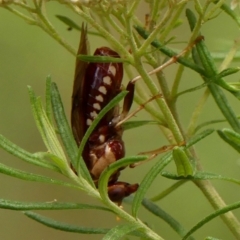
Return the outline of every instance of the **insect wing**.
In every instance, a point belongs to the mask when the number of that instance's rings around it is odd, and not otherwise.
[[[85,78],[86,69],[88,65],[88,63],[80,60],[81,59],[76,59],[75,75],[74,80],[72,98],[71,122],[72,129],[74,136],[75,139],[78,145],[79,145],[84,134],[84,121],[83,114],[84,108],[83,110],[84,103],[83,105],[84,98]],[[82,54],[88,55],[88,46],[87,31],[87,27],[82,24],[82,29],[80,42],[78,51],[77,55]]]

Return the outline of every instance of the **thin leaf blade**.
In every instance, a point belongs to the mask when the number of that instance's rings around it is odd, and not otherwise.
[[[137,225],[138,226],[131,224],[121,224],[123,225],[118,225],[110,230],[103,238],[102,240],[116,240],[120,239],[126,235],[134,231],[135,230],[136,230],[140,227]]]
[[[0,147],[5,150],[9,153],[26,162],[39,166],[47,168],[54,170],[59,170],[54,165],[46,161],[44,157],[44,153],[36,153],[32,154],[13,143],[2,135],[0,135]]]
[[[24,213],[27,217],[31,218],[31,219],[43,224],[43,225],[59,230],[68,232],[72,232],[84,234],[106,234],[109,230],[110,229],[104,228],[95,228],[83,227],[69,224],[60,222],[46,217],[39,214],[33,213],[35,212],[29,212],[29,211]]]
[[[84,204],[75,203],[63,202],[54,202],[56,201],[50,202],[31,202],[15,201],[3,199],[0,199],[0,208],[5,209],[22,211],[25,210],[71,210],[69,209],[94,210],[111,211],[110,209],[100,206],[96,205]]]
[[[16,169],[9,167],[1,163],[0,164],[0,173],[14,177],[20,179],[30,181],[47,183],[54,184],[56,184],[80,189],[81,188],[72,184],[67,183],[63,181],[57,180],[55,180],[51,178],[36,174],[30,173]]]
[[[141,183],[140,184],[139,188],[134,197],[133,203],[132,206],[132,215],[137,218],[137,214],[145,195],[150,186],[155,179],[164,167],[168,165],[172,160],[172,155],[171,153],[167,153],[155,164],[145,176]]]
[[[76,162],[78,152],[78,148],[75,140],[74,139],[72,132],[67,120],[64,109],[59,92],[56,84],[52,82],[51,87],[51,100],[53,108],[54,117],[58,128],[58,130],[67,153],[72,163]]]
[[[145,208],[156,216],[160,218],[164,221],[173,229],[178,233],[180,237],[183,237],[187,232],[181,224],[175,219],[166,212],[164,211],[158,206],[149,200],[145,198],[142,202],[142,204]],[[194,240],[194,238],[190,236],[188,240]]]

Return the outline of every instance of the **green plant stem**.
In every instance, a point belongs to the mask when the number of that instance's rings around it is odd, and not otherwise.
[[[184,65],[185,66],[187,65],[181,64],[179,67],[175,78],[174,81],[171,93],[171,98],[175,98],[176,94],[177,95],[180,82],[184,69]],[[199,30],[201,26],[201,22],[197,22],[199,23],[196,23],[195,27],[192,32],[192,34],[188,42],[188,46],[193,43],[199,34]],[[190,54],[187,52],[184,57],[186,57]],[[180,9],[181,11],[181,8]]]
[[[162,112],[165,117],[167,123],[169,128],[170,128],[177,143],[181,144],[184,140],[184,139],[174,118],[164,98],[160,97],[162,98],[157,98],[156,101]],[[136,63],[136,68],[143,79],[148,86],[153,96],[158,94],[158,91],[155,85],[154,86],[150,77],[143,67],[141,61],[138,61],[138,63]]]
[[[76,50],[73,49],[67,42],[62,39],[50,22],[47,18],[43,13],[41,9],[39,7],[37,10],[37,15],[41,21],[41,23],[39,22],[38,26],[39,26],[54,39],[67,50],[72,54],[75,56],[76,56]]]
[[[228,101],[222,90],[219,86],[213,83],[212,84],[208,84],[208,87],[215,101],[222,113],[225,117],[229,123],[236,132],[240,132],[240,124],[238,119]],[[204,78],[206,83],[207,80]]]
[[[108,15],[107,17],[108,21],[108,23],[110,23],[113,28],[121,35],[119,36],[123,36],[126,37],[126,33],[123,31],[124,30],[120,28],[118,24],[116,24],[116,23],[111,16],[112,15]]]
[[[197,121],[199,117],[201,112],[202,112],[203,107],[205,104],[208,98],[210,93],[208,89],[206,89],[203,94],[198,103],[193,113],[189,122],[190,122],[187,133],[188,137],[190,137],[195,133]]]
[[[133,63],[133,59],[131,55],[125,47],[112,35],[100,25],[99,25],[97,21],[90,16],[91,15],[87,13],[87,9],[86,12],[82,11],[81,9],[74,5],[70,4],[67,5],[71,8],[69,9],[71,9],[80,16],[87,22],[93,26],[95,28],[96,28],[99,33],[106,38],[108,42],[114,46],[118,52],[126,58],[129,62]]]
[[[187,232],[179,222],[166,212],[149,200],[147,199],[143,199],[142,204],[146,209],[156,216],[161,219],[169,225],[173,230],[177,232],[179,236],[183,237]],[[194,240],[194,238],[193,237],[189,237],[188,240]]]
[[[136,10],[136,9],[140,3],[142,1],[140,0],[137,0],[133,1],[133,2],[127,14],[129,16],[133,16]]]
[[[35,19],[29,17],[17,10],[8,6],[4,6],[6,7],[4,8],[8,10],[17,16],[21,18],[28,23],[33,25],[37,25],[36,21],[35,20]]]
[[[239,38],[235,40],[233,45],[229,51],[229,52],[226,53],[222,63],[221,64],[220,68],[219,66],[219,71],[222,71],[228,67],[235,58],[237,50],[239,47],[240,43],[240,39]]]
[[[156,74],[158,81],[159,84],[161,88],[162,92],[163,95],[165,99],[169,106],[170,106],[171,96],[170,97],[170,92],[167,81],[166,80],[165,76],[162,71],[158,72]]]
[[[129,14],[132,12],[128,13],[126,8],[124,12],[125,20],[126,30],[128,37],[128,41],[130,45],[133,56],[137,53],[138,49],[137,46],[137,42],[136,44],[132,29],[132,15]]]
[[[157,108],[152,107],[152,106],[148,104],[144,106],[144,108],[153,118],[157,120],[162,124],[166,126],[165,120],[163,116],[155,109]],[[136,94],[134,97],[134,101],[139,105],[143,104],[143,102],[142,98],[137,96]]]
[[[212,9],[204,15],[204,20],[205,22],[209,20],[210,19],[216,17],[213,15],[217,14],[214,12],[219,11],[220,7],[222,6],[225,1],[226,0],[220,0],[216,2],[215,0],[215,5],[213,5]],[[209,0],[208,2],[210,2]]]
[[[160,5],[161,1],[155,0],[149,2],[150,12],[150,20],[151,18],[150,29],[152,30],[154,26],[154,25],[157,21],[159,11],[160,7]],[[163,0],[162,2],[164,2]]]
[[[135,84],[135,88],[134,101],[139,105],[140,105],[147,101],[148,97],[149,97],[146,93],[142,86],[137,83]],[[160,112],[156,110],[157,109],[150,104],[148,104],[144,106],[144,108],[150,115],[161,123],[166,126],[164,117],[163,116]],[[133,79],[132,73],[131,72],[128,66],[127,65],[125,69],[129,78],[129,79]]]
[[[157,36],[163,27],[170,18],[174,10],[174,7],[172,7],[168,9],[164,17],[160,23],[156,26],[155,26],[153,31],[152,31],[148,37],[149,38],[145,38],[145,40],[141,47],[140,48],[138,52],[138,56],[140,56],[144,55],[147,50],[147,49],[151,44]]]
[[[179,19],[180,16],[182,12],[185,9],[186,3],[187,2],[183,3],[179,6],[177,4],[178,9],[175,9],[175,12],[169,24],[165,27],[160,36],[160,41],[164,41],[169,33],[172,31],[174,26]]]
[[[220,208],[226,207],[226,205],[215,189],[212,185],[210,181],[206,180],[202,181],[202,180],[198,181],[194,181],[194,183],[198,186],[209,201],[215,210],[222,209]],[[240,224],[239,222],[232,212],[228,212],[220,216],[221,218],[225,223],[231,231],[235,237],[235,238],[239,240],[240,238]]]
[[[53,27],[48,20],[44,14],[43,16],[42,10],[40,7],[36,7],[36,9],[28,7],[28,6],[19,3],[18,5],[27,10],[32,14],[33,13],[34,13],[36,17],[35,18],[37,19],[31,18],[29,17],[15,9],[11,8],[12,7],[6,6],[5,8],[24,20],[28,23],[32,25],[35,25],[41,28],[49,35],[59,43],[72,54],[75,56],[76,55],[76,51],[66,42],[63,40]],[[39,22],[37,18],[39,18],[40,21]]]
[[[184,70],[184,66],[182,65],[181,64],[178,68],[177,73],[176,73],[172,88],[171,93],[171,97],[174,101],[177,99],[174,99],[178,93],[178,91],[182,75]]]
[[[135,225],[139,226],[140,231],[142,232],[151,239],[154,240],[164,240],[163,238],[158,235],[152,230],[144,223],[139,219],[137,219],[133,217],[126,212],[124,211],[115,204],[109,200],[108,202],[104,202],[106,201],[102,202],[107,205],[110,209],[116,213],[116,215],[125,220],[129,223]]]
[[[96,191],[96,188],[93,188],[86,180],[81,177],[78,177],[72,170],[69,175],[70,178],[79,185],[81,186],[81,187],[87,194],[92,196],[100,201],[101,201],[101,198],[99,193],[97,189]]]
[[[229,105],[225,96],[220,88],[215,84],[209,84],[208,87],[218,106],[226,118],[233,128],[237,131],[240,129],[238,120],[235,116],[233,111]],[[205,181],[194,181],[197,186],[199,187],[210,203],[215,209],[219,209],[225,207],[226,205],[209,180]],[[206,47],[202,41],[196,46],[206,72],[203,76],[206,74],[214,75],[216,73],[214,63]],[[221,216],[221,217],[225,223],[237,239],[240,239],[240,224],[236,218],[230,211],[229,213]],[[189,10],[185,13],[187,14],[188,20],[190,24],[191,30],[197,33],[199,33],[200,26],[199,25],[202,20],[200,16],[197,21],[193,13]],[[198,159],[197,164],[197,169],[201,172],[202,168],[201,164]],[[203,9],[204,13],[206,10],[209,3],[208,1]],[[192,152],[195,156],[195,152],[193,149]]]
[[[29,6],[25,3],[19,1],[15,1],[12,3],[30,12],[33,12],[34,14],[35,10],[35,9]]]
[[[237,23],[238,27],[240,27],[240,21],[239,14],[237,14],[237,11],[232,10],[229,5],[230,4],[226,4],[224,2],[221,6],[221,9],[228,15]],[[216,4],[220,1],[216,0],[218,1],[214,1],[215,5]]]
[[[153,40],[153,41],[148,44],[150,44],[169,57],[173,57],[177,55],[177,53],[170,49],[165,46],[164,45],[164,44],[156,40]],[[176,61],[189,68],[203,75],[205,74],[205,71],[200,67],[196,64],[188,60],[183,57],[180,57],[176,59]],[[142,38],[146,39],[150,36],[149,33],[148,34],[146,30],[139,26],[134,26],[137,31]]]
[[[240,125],[239,121],[229,103],[227,99],[222,90],[218,85],[214,83],[209,83],[208,87],[215,101],[222,113],[225,117],[229,123],[236,132],[240,132]],[[205,72],[202,76],[203,80],[207,82],[212,78],[217,75],[217,72],[216,67],[210,53],[207,48],[207,47],[203,41],[201,41],[196,44],[196,48],[200,59],[203,66],[205,70]],[[187,8],[186,13],[190,27],[193,32],[197,25],[198,27],[199,18],[198,21],[197,21],[195,16],[193,12]]]

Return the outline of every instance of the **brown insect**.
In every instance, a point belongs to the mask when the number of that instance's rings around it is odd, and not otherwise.
[[[94,119],[105,106],[121,91],[121,87],[123,75],[123,64],[112,62],[105,63],[99,62],[91,63],[87,63],[77,59],[76,64],[75,75],[72,98],[71,124],[73,133],[78,146],[86,131]],[[123,130],[121,126],[117,125],[121,120],[125,118],[132,104],[134,91],[134,84],[130,82],[127,87],[128,93],[124,100],[122,113],[119,110],[119,106],[115,107],[106,114],[101,120],[89,138],[85,146],[83,153],[83,158],[97,188],[98,181],[101,174],[110,164],[124,157],[125,153],[124,143],[122,139]],[[110,199],[114,202],[121,204],[122,199],[135,192],[138,188],[138,184],[132,184],[118,181],[121,168],[110,177],[108,185],[108,194]],[[87,45],[87,28],[83,26],[81,36],[78,54],[88,54]],[[116,52],[107,47],[96,48],[94,55],[101,56],[105,56],[121,58]]]

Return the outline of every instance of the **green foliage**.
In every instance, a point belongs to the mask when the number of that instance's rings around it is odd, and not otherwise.
[[[39,27],[75,57],[88,62],[123,62],[128,78],[137,83],[135,101],[150,114],[152,120],[143,120],[131,121],[123,123],[123,130],[147,128],[150,124],[163,132],[169,144],[167,154],[164,147],[134,156],[127,156],[108,166],[102,173],[96,187],[82,157],[84,147],[89,137],[105,114],[121,102],[128,92],[123,89],[99,114],[88,129],[81,141],[79,149],[75,141],[67,119],[61,97],[56,84],[48,77],[46,83],[45,107],[40,97],[37,97],[32,87],[28,87],[31,107],[36,124],[46,148],[45,152],[30,153],[16,145],[0,134],[0,147],[9,153],[26,162],[58,173],[63,175],[73,183],[15,169],[0,163],[0,173],[16,178],[29,181],[59,185],[85,192],[103,204],[105,207],[96,205],[58,202],[49,203],[41,202],[24,202],[0,199],[0,208],[21,211],[28,217],[46,226],[63,231],[84,234],[99,234],[104,235],[102,239],[121,239],[134,236],[140,239],[168,239],[141,218],[139,213],[142,206],[158,218],[167,223],[180,239],[194,240],[194,233],[217,217],[221,217],[226,226],[236,239],[240,239],[240,223],[231,211],[240,208],[240,203],[226,204],[212,184],[212,180],[218,180],[239,185],[240,180],[217,173],[211,173],[204,170],[201,162],[194,148],[216,130],[205,128],[209,125],[221,122],[228,123],[227,128],[219,129],[216,133],[231,147],[240,152],[240,124],[239,119],[227,97],[227,93],[238,102],[240,98],[239,83],[230,83],[226,81],[239,72],[239,67],[230,66],[237,51],[237,43],[230,49],[228,54],[220,54],[216,59],[211,52],[201,33],[203,25],[218,15],[218,10],[230,17],[239,28],[240,24],[239,18],[233,9],[222,1],[206,2],[193,1],[194,7],[187,1],[161,1],[157,0],[147,1],[132,0],[100,1],[91,0],[87,1],[56,1],[60,4],[64,4],[84,22],[91,26],[90,34],[102,38],[118,52],[121,58],[99,57],[82,55],[76,56],[76,52],[56,30],[49,20],[45,10],[49,4],[43,0],[15,1],[1,0],[0,6],[21,18],[28,23]],[[167,212],[158,206],[156,202],[168,197],[172,193],[186,182],[191,182],[201,190],[206,199],[213,208],[213,212],[198,222],[194,222],[190,230],[185,228],[182,224]],[[142,177],[138,191],[125,201],[131,205],[131,214],[124,210],[111,201],[108,196],[107,187],[110,176],[120,169],[133,164],[139,164],[154,157],[158,158],[152,167]],[[101,211],[116,215],[125,221],[121,223],[117,222],[114,228],[104,228],[77,226],[55,220],[33,212],[33,210],[69,210],[71,209]],[[184,131],[183,124],[180,120],[177,102],[181,96],[198,91],[200,89],[205,89],[188,122],[188,129]],[[199,119],[207,99],[212,97],[224,118],[219,120],[210,115],[206,122],[199,124]],[[184,49],[172,49],[171,44],[180,39],[178,35],[173,36],[173,31],[184,23],[189,29],[189,39],[184,39],[187,43]],[[180,83],[183,78],[183,69],[194,72],[203,83],[180,91]],[[158,188],[156,195],[149,200],[147,193],[157,177],[163,177],[172,182],[171,186],[159,193]],[[162,72],[166,68],[175,62],[179,63],[173,83],[171,86]],[[71,29],[81,31],[81,27],[68,16],[56,15],[56,18]],[[137,8],[142,4],[147,7],[149,14],[144,24],[137,16]],[[170,163],[174,164],[176,171],[171,173],[165,169]],[[160,91],[160,97],[153,97],[154,104],[145,104],[150,96],[159,96]],[[221,68],[217,67],[216,60],[223,60]],[[218,239],[210,236],[204,239]],[[77,176],[71,166],[78,171]],[[197,134],[200,128],[205,129]],[[159,157],[160,152],[165,154]],[[190,198],[191,193],[185,197]],[[137,73],[137,77],[131,78]],[[154,81],[155,77],[159,84]]]

